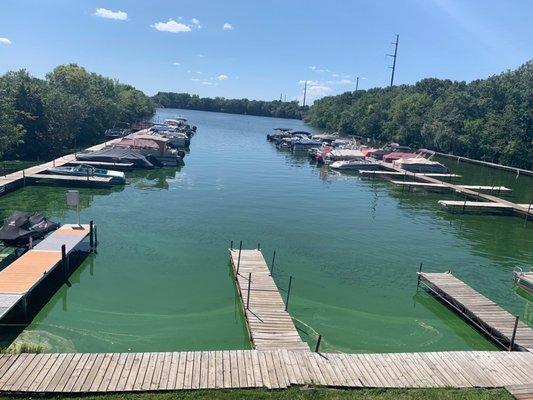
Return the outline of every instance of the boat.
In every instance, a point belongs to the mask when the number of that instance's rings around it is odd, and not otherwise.
[[[99,168],[95,168],[94,166],[83,164],[74,166],[70,166],[54,167],[47,169],[48,173],[57,175],[80,176],[93,176],[111,178],[111,183],[121,184],[125,184],[125,176],[124,172],[118,171]]]
[[[86,161],[117,163],[128,163],[133,164],[134,167],[139,168],[154,168],[154,164],[148,160],[148,158],[143,155],[137,150],[125,147],[108,147],[94,152],[80,153],[76,153],[76,159],[81,162]]]
[[[291,142],[291,149],[294,151],[298,151],[302,150],[306,151],[314,147],[321,146],[321,142],[307,138],[301,138],[301,137]]]
[[[521,267],[516,267],[513,271],[513,278],[516,285],[526,290],[529,294],[533,295],[533,269],[531,268],[528,272],[523,271]]]
[[[352,170],[356,171],[361,170],[375,170],[379,169],[380,165],[375,161],[367,159],[356,159],[352,160],[348,160],[336,161],[330,164],[329,167],[339,170]]]
[[[126,136],[131,133],[131,127],[129,123],[121,122],[120,122],[116,124],[111,129],[107,129],[104,133],[107,139],[113,139],[120,138]]]
[[[168,148],[169,139],[159,134],[131,134],[114,145],[118,147],[126,147],[136,149],[143,155],[149,159],[151,163],[154,163],[159,166],[167,166],[174,167],[182,164],[183,162],[182,157],[176,149]]]
[[[446,174],[450,172],[448,168],[444,165],[438,162],[430,160],[420,156],[412,158],[401,158],[393,161],[393,167],[403,168],[404,170],[416,173],[439,173]]]
[[[5,219],[2,228],[0,228],[0,240],[7,246],[20,246],[28,244],[30,240],[35,240],[42,239],[48,233],[59,228],[59,223],[48,220],[42,213],[34,212],[26,212],[16,211]]]
[[[384,158],[384,156],[388,155],[394,152],[398,152],[405,153],[414,154],[409,146],[402,146],[397,143],[390,143],[379,149],[373,149],[367,153],[369,155],[376,159],[380,160]]]
[[[397,160],[404,159],[413,158],[418,157],[418,155],[414,153],[411,152],[395,151],[387,154],[383,155],[382,159],[384,162],[391,163]]]
[[[363,153],[359,150],[353,149],[349,149],[335,148],[329,152],[327,157],[330,162],[333,161],[359,160],[365,159]]]

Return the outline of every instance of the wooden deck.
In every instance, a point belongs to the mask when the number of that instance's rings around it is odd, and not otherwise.
[[[512,210],[515,208],[511,205],[505,204],[506,203],[490,202],[464,201],[439,200],[438,204],[443,205],[441,206],[456,208],[454,207],[465,208],[471,208],[484,209],[482,208],[491,209],[495,209]],[[521,207],[527,210],[530,206],[529,204],[517,204],[515,205]],[[533,210],[533,205],[530,209]]]
[[[64,243],[67,255],[83,240],[90,234],[90,229],[89,225],[63,225],[34,247],[1,271],[0,272],[0,319],[15,306],[21,301],[51,272],[61,264],[62,255],[61,247]]]
[[[359,170],[360,175],[361,174],[368,175],[379,175],[400,176],[405,176],[405,172],[394,171],[372,170]],[[449,177],[451,178],[456,177],[460,177],[462,176],[457,174],[443,173],[419,173],[415,174],[418,176],[439,177]]]
[[[397,181],[393,180],[392,183],[403,186],[407,186],[429,188],[439,188],[443,189],[454,190],[449,185],[442,183],[437,183],[415,182]],[[512,190],[504,186],[494,186],[472,185],[454,185],[463,189],[469,189],[473,190],[498,192],[505,192]]]
[[[514,385],[506,387],[507,391],[514,397],[518,400],[533,400],[533,384],[528,384],[524,385]]]
[[[419,280],[428,291],[436,296],[502,347],[506,350],[510,346],[515,320],[514,316],[455,277],[450,273],[419,273]],[[519,350],[533,352],[533,328],[519,321],[517,327],[514,348]],[[533,368],[530,372],[533,378]]]
[[[240,296],[251,341],[254,348],[260,350],[286,349],[291,350],[309,350],[308,344],[301,340],[290,315],[285,309],[285,304],[272,277],[260,250],[242,250],[239,263],[239,250],[230,250],[230,258],[236,280],[237,288]],[[249,301],[248,298],[248,288],[250,288]],[[251,282],[248,281],[251,275]]]
[[[292,385],[311,385],[333,387],[357,388],[476,387],[522,387],[533,384],[533,354],[520,352],[453,352],[370,354],[341,354],[280,350],[269,351],[247,350],[212,351],[149,353],[92,353],[0,355],[0,393],[74,393],[156,391],[190,389],[243,388],[254,388],[265,387],[275,389],[286,388]]]

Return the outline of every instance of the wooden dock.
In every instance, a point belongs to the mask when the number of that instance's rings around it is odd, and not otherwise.
[[[448,188],[453,191],[464,196],[466,198],[470,198],[477,201],[497,203],[506,205],[510,210],[516,214],[523,215],[528,219],[533,218],[533,207],[525,207],[521,204],[517,204],[507,200],[485,193],[481,193],[478,191],[452,183],[442,181],[430,176],[410,172],[395,166],[391,163],[379,161],[379,164],[385,169],[395,172],[400,172],[405,176],[425,183],[442,185],[441,188]]]
[[[25,311],[28,299],[33,289],[37,287],[48,275],[61,266],[62,262],[62,245],[65,245],[65,254],[67,255],[81,242],[91,234],[89,225],[63,225],[34,247],[1,271],[0,272],[0,322],[5,315],[18,304],[20,303]]]
[[[523,351],[533,352],[533,328],[519,321],[514,316],[449,273],[419,273],[419,281],[428,291],[468,321],[497,344],[504,349],[517,349]],[[514,326],[517,321],[517,326],[515,335],[513,339]]]
[[[396,171],[370,170],[359,170],[360,175],[361,174],[370,175],[380,175],[399,176],[403,176],[407,175],[404,172]],[[415,175],[419,176],[438,177],[449,177],[451,178],[460,177],[462,176],[457,174],[441,173],[418,173]]]
[[[495,352],[483,351],[371,354],[340,354],[282,350],[234,350],[228,351],[163,352],[157,353],[80,353],[0,355],[0,394],[23,393],[87,393],[157,391],[201,389],[261,388],[280,389],[295,385],[354,388],[394,388],[449,387],[461,388],[482,387],[524,387],[533,384],[533,354],[521,352]]]
[[[292,350],[309,350],[307,343],[301,340],[290,315],[286,310],[285,304],[271,275],[268,267],[260,250],[230,250],[230,257],[238,291],[243,308],[250,339],[254,349],[263,350],[283,349]]]
[[[457,207],[463,209],[463,210],[467,208],[474,209],[496,209],[512,211],[516,208],[511,205],[497,202],[487,202],[467,201],[439,200],[438,204],[443,205],[442,206],[454,209]],[[533,206],[526,204],[516,204],[516,206],[521,207],[525,210],[529,211],[533,210]]]
[[[400,181],[392,180],[392,183],[402,186],[418,187],[427,188],[431,188],[453,190],[450,186],[442,183],[434,183],[418,182],[412,181],[414,182]],[[478,190],[481,191],[504,192],[510,191],[512,190],[504,186],[495,186],[473,185],[454,185],[457,187],[464,189]]]

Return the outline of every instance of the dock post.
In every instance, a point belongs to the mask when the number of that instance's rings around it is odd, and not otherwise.
[[[242,245],[242,241],[241,239],[239,246],[238,260],[237,267],[236,275],[240,274],[239,273],[240,261],[241,257]]]
[[[29,239],[28,248],[31,250],[33,247],[33,239],[30,235]]]
[[[233,239],[230,243],[230,249],[232,252],[233,248]]]
[[[258,243],[257,248],[258,252],[260,249],[260,243]]]
[[[94,248],[94,225],[93,220],[91,220],[89,226],[90,224],[90,246],[91,252]]]
[[[316,346],[315,351],[317,354],[319,351],[319,350],[322,338],[322,335],[319,334],[319,335]]]
[[[98,245],[97,230],[97,226],[95,226],[94,229],[94,245],[95,249],[96,249]]]
[[[249,309],[250,294],[251,286],[251,278],[252,274],[250,271],[248,279],[248,283],[247,300],[246,309]]]
[[[23,186],[25,186],[26,182],[25,170],[23,168],[22,172],[23,176]]]
[[[528,226],[527,225],[528,220],[529,218],[529,214],[531,209],[532,203],[530,203],[528,207],[528,208],[525,218],[524,227]]]
[[[270,271],[270,276],[274,275],[273,274],[274,267],[276,254],[276,251],[274,250],[272,259],[272,263]]]
[[[69,281],[68,282],[68,277],[69,263],[68,256],[66,253],[66,247],[64,243],[61,247],[61,252],[62,256],[61,260],[63,271],[65,283],[70,287],[71,285]]]
[[[420,281],[420,275],[423,267],[423,263],[421,262],[419,266],[419,269],[417,277],[417,292],[419,287]]]
[[[519,316],[516,316],[515,319],[513,331],[510,344],[508,350],[509,351],[513,351],[515,339],[517,329],[519,320]]]
[[[292,274],[289,279],[289,283],[287,293],[285,308],[285,311],[289,310],[288,309],[288,307],[290,295],[292,283],[292,278],[293,280]]]

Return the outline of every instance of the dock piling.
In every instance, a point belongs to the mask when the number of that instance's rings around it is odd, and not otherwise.
[[[285,311],[289,310],[288,309],[289,302],[291,289],[292,283],[292,278],[293,280],[292,274],[289,279],[289,282],[288,287],[286,300],[285,307]]]
[[[61,247],[61,259],[65,283],[70,287],[71,285],[69,281],[68,281],[69,261],[68,256],[66,252],[66,247],[64,243]]]
[[[516,316],[515,319],[513,331],[511,339],[509,346],[508,351],[513,351],[515,341],[516,333],[518,325],[519,320],[519,316]]]
[[[257,249],[259,252],[260,248],[260,243],[258,243],[257,245]]]
[[[250,294],[251,286],[251,278],[252,274],[250,271],[249,275],[248,280],[247,300],[246,309],[249,309]]]
[[[417,276],[417,291],[418,291],[420,283],[420,275],[422,271],[423,265],[422,261],[421,263],[420,261],[419,270]]]
[[[238,260],[236,274],[237,276],[239,273],[240,261],[241,257],[242,247],[242,241],[241,239],[239,246]]]
[[[528,211],[525,216],[524,228],[525,227],[527,227],[528,218],[531,210],[532,203],[530,202],[528,207]]]
[[[94,229],[94,239],[95,249],[97,248],[98,244],[97,230],[97,226],[95,226]]]
[[[232,252],[233,248],[233,239],[230,243],[230,249]]]
[[[319,335],[316,346],[315,351],[317,353],[319,353],[319,350],[322,338],[322,335],[319,334]]]
[[[90,222],[90,246],[91,252],[94,248],[94,224],[92,219]]]
[[[274,249],[272,260],[272,264],[270,270],[270,276],[274,275],[273,274],[275,261],[276,256],[276,252]]]

